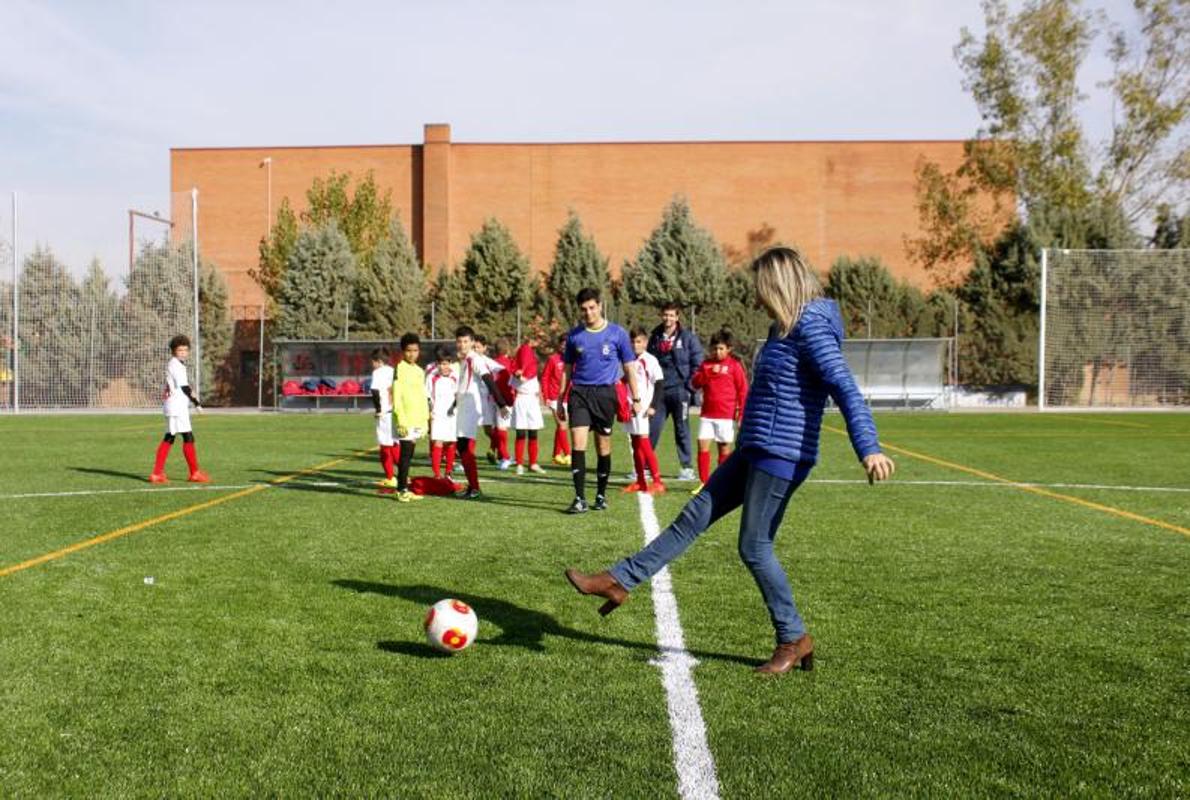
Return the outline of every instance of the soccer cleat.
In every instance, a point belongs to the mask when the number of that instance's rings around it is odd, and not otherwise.
[[[423,497],[407,490],[406,491],[398,492],[395,499],[399,502],[404,503],[408,503],[422,500]]]
[[[658,480],[653,482],[648,491],[652,495],[664,494],[668,491],[667,486],[662,481]]]
[[[591,507],[591,510],[596,511],[603,511],[609,508],[606,497],[603,495],[597,495],[594,502]]]
[[[515,474],[519,476],[522,476],[526,474],[526,471],[524,466],[520,464],[516,465]]]
[[[513,462],[508,459],[503,459],[498,462],[497,466],[500,471],[506,471],[512,466]]]
[[[382,480],[378,482],[378,486],[383,488],[396,489],[397,487],[397,482],[395,477],[393,478],[387,478]]]
[[[386,496],[389,495],[397,495],[399,494],[395,488],[384,486],[380,486],[377,491],[378,494]]]
[[[486,455],[487,462],[492,465],[496,465],[499,461],[497,454],[494,450],[489,450]]]
[[[572,465],[572,459],[570,454],[563,454],[560,458],[562,459],[561,466],[566,466],[568,467]]]
[[[560,454],[554,456],[552,460],[555,465],[560,466],[568,466],[568,461],[565,455]]]
[[[210,483],[210,478],[208,474],[201,470],[196,470],[191,473],[188,479],[188,482],[199,483]]]
[[[691,467],[682,467],[676,480],[683,481],[693,481],[697,479],[697,477],[694,471]]]
[[[690,491],[691,496],[697,496],[704,488],[705,484],[699,483],[700,484]]]
[[[456,462],[452,471],[454,473],[464,473],[465,470],[461,462]]]
[[[637,480],[621,489],[625,493],[629,493],[648,492],[648,485]]]
[[[584,499],[580,497],[576,497],[568,508],[567,508],[565,513],[570,514],[579,514],[586,513],[589,509],[588,505]]]
[[[169,482],[165,474],[161,473],[151,473],[147,481],[152,484],[165,484]]]
[[[483,496],[480,490],[467,488],[460,491],[455,494],[456,498],[464,500],[477,500],[482,498]]]
[[[528,471],[533,473],[540,474],[545,474],[548,472],[539,464],[534,463],[528,467]]]

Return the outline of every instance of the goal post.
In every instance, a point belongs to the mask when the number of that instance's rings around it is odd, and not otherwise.
[[[1045,249],[1041,259],[1038,361],[1038,407],[1042,410],[1081,409],[1174,409],[1190,407],[1190,250],[1089,250]]]

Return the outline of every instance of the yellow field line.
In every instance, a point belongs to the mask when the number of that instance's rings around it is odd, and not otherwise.
[[[1150,429],[1149,425],[1133,422],[1128,422],[1116,420],[1106,420],[1072,414],[1062,414],[1057,416],[1085,422],[1136,429]]]
[[[1009,485],[1022,491],[1058,500],[1185,535],[1190,537],[1190,529],[1171,523],[1137,514],[1126,510],[1035,486],[1023,485],[1016,481],[979,469],[886,443],[882,441],[881,448],[937,465],[956,470],[992,481]],[[839,434],[846,435],[846,431],[829,425],[823,425],[826,429]]]
[[[358,456],[358,453],[339,458],[261,484],[210,500],[199,503],[77,542],[62,548],[7,567],[0,568],[0,578],[64,557],[68,555],[148,528],[166,522],[217,506],[230,501],[255,494],[270,487],[283,484],[305,475],[315,473]]]

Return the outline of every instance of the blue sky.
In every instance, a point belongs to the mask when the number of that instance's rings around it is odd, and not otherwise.
[[[48,242],[77,273],[96,255],[113,275],[125,268],[128,208],[169,212],[169,147],[420,142],[425,122],[450,122],[457,141],[567,141],[744,139],[962,138],[980,124],[951,53],[963,24],[979,31],[982,17],[977,0],[913,0],[606,2],[178,2],[45,2],[0,0],[0,238],[9,236],[9,192],[20,195],[20,248]],[[1088,128],[1104,128],[1110,104],[1097,94],[1087,102]],[[1128,0],[1111,0],[1111,17],[1127,19]],[[1091,84],[1104,61],[1097,57],[1088,69]]]

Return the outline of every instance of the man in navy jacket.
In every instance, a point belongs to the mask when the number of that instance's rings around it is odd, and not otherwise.
[[[650,440],[656,449],[668,415],[673,417],[675,439],[681,470],[677,480],[694,480],[688,417],[689,406],[694,393],[690,380],[704,359],[703,348],[698,336],[682,326],[680,320],[680,306],[670,301],[661,308],[662,323],[652,331],[647,349],[660,362],[664,376],[664,395],[659,409],[651,419]]]

